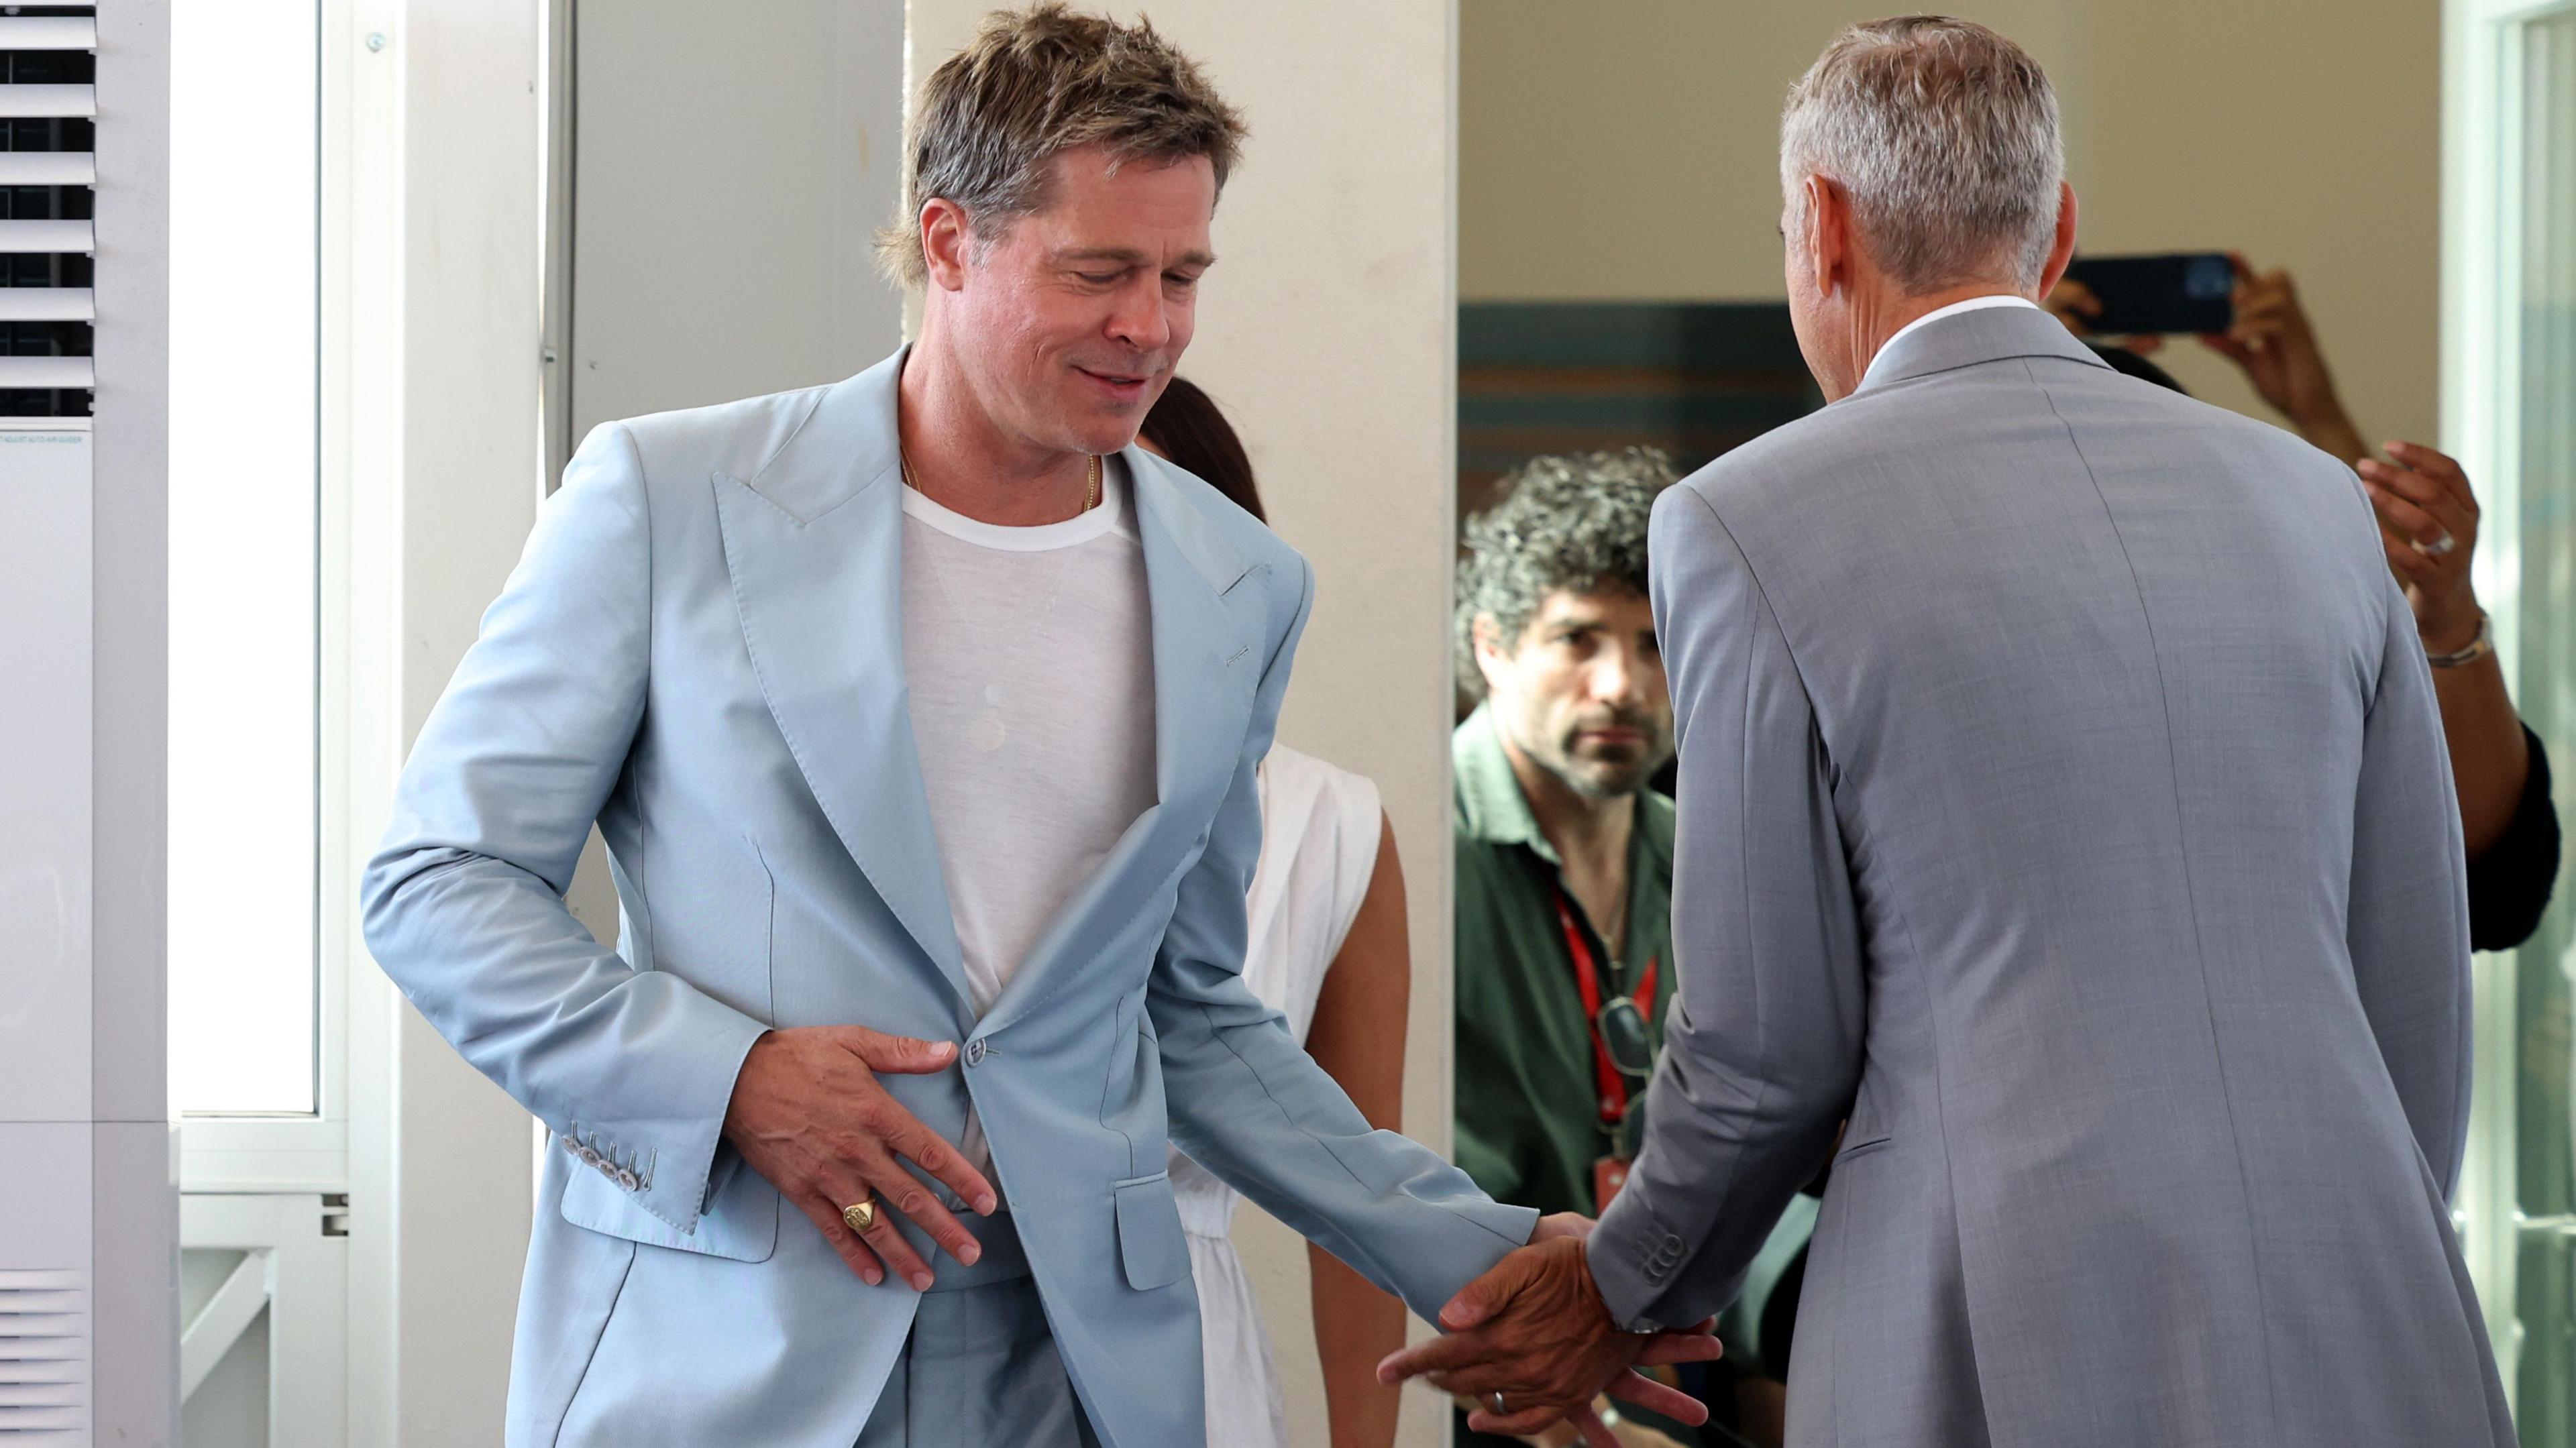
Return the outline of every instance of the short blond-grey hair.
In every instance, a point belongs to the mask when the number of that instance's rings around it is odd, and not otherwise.
[[[1853,24],[1839,33],[1790,92],[1781,122],[1781,167],[1785,207],[1794,234],[1805,223],[1804,178],[1819,175],[1843,188],[1870,256],[1901,285],[1916,295],[1963,281],[2009,279],[2025,287],[2036,286],[2053,246],[2064,163],[2058,102],[2042,67],[2015,43],[1982,25],[1945,16],[1917,15]]]
[[[1191,60],[1140,18],[1133,26],[1078,12],[1054,1],[988,14],[970,42],[929,75],[908,129],[900,215],[876,237],[880,262],[900,285],[921,286],[927,274],[919,227],[920,207],[933,196],[957,203],[983,243],[1002,236],[1012,220],[1048,205],[1052,161],[1065,150],[1090,145],[1104,146],[1114,166],[1133,160],[1161,164],[1204,155],[1211,163],[1220,192],[1239,154],[1247,129]]]

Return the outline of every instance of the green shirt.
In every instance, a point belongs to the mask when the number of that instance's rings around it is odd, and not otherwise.
[[[1562,862],[1536,824],[1486,708],[1479,707],[1453,734],[1455,874],[1455,1149],[1457,1162],[1491,1197],[1546,1212],[1595,1213],[1592,1164],[1611,1149],[1611,1136],[1601,1123],[1592,1032],[1554,900]],[[1648,789],[1639,793],[1631,849],[1627,936],[1612,979],[1619,993],[1634,994],[1650,959],[1657,960],[1650,1038],[1659,1043],[1675,976],[1669,939],[1675,812],[1672,799]],[[1583,923],[1594,950],[1600,939]]]

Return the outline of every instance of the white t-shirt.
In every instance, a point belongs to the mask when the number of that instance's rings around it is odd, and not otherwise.
[[[1101,504],[1067,521],[1034,527],[993,526],[955,513],[907,486],[903,495],[904,642],[910,716],[963,962],[978,1014],[990,1010],[1060,907],[1102,863],[1126,828],[1154,802],[1154,686],[1146,577],[1126,483],[1106,466]],[[970,1118],[963,1147],[979,1165],[989,1162],[978,1123]]]

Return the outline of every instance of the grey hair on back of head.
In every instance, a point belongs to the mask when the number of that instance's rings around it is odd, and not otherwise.
[[[2064,163],[2058,102],[2041,66],[2012,41],[1976,22],[1921,14],[1846,26],[1790,91],[1781,123],[1781,169],[1787,215],[1803,226],[1805,177],[1822,176],[1844,190],[1870,256],[1900,285],[1916,295],[1965,281],[2004,280],[2035,287],[2053,246]]]

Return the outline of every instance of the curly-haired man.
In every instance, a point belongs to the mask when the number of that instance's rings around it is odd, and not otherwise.
[[[1508,479],[1502,501],[1469,522],[1456,613],[1460,683],[1483,700],[1453,735],[1457,872],[1457,1151],[1459,1163],[1495,1198],[1552,1212],[1597,1213],[1614,1184],[1647,1064],[1643,1055],[1673,988],[1667,936],[1675,806],[1647,783],[1671,756],[1672,715],[1646,591],[1646,531],[1653,500],[1676,476],[1661,452],[1639,450],[1535,458]]]
[[[1673,715],[1647,591],[1647,534],[1654,501],[1677,478],[1670,458],[1651,447],[1530,459],[1504,481],[1500,501],[1468,522],[1454,618],[1459,684],[1482,702],[1453,734],[1456,985],[1456,1160],[1497,1201],[1595,1216],[1617,1191],[1642,1130],[1646,1079],[1675,981],[1670,924],[1676,804],[1650,783],[1673,757]],[[1731,1375],[1744,1368],[1743,1387],[1719,1408],[1759,1442],[1778,1403],[1781,1372],[1795,1288],[1768,1290],[1801,1249],[1814,1215],[1804,1202],[1785,1217],[1772,1265],[1725,1324]]]

